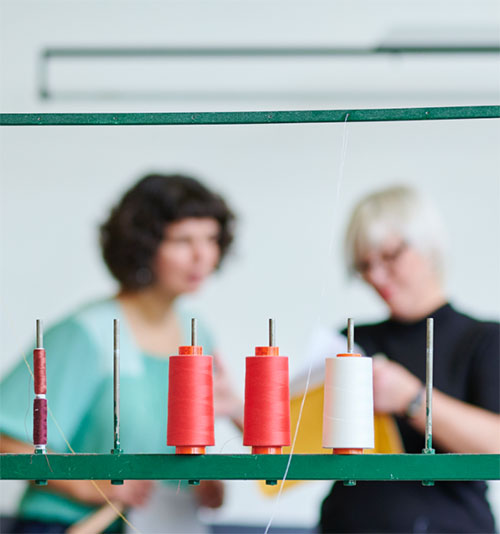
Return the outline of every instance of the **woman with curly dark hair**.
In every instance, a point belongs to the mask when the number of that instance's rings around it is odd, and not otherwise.
[[[168,355],[177,353],[177,347],[186,343],[191,315],[176,304],[179,296],[196,291],[220,265],[232,242],[234,217],[224,200],[196,180],[187,176],[151,174],[145,177],[126,192],[101,228],[101,243],[104,260],[120,287],[115,296],[85,306],[58,323],[46,332],[48,400],[55,417],[75,452],[109,453],[113,432],[111,412],[112,390],[111,328],[113,318],[119,318],[121,325],[121,442],[128,453],[151,452],[168,452],[166,445]],[[21,502],[18,522],[13,532],[64,532],[69,525],[79,520],[105,501],[89,481],[50,481],[47,487],[29,486]],[[1,452],[30,452],[33,447],[26,444],[25,421],[30,402],[25,394],[28,371],[23,361],[2,380],[0,391],[2,408],[0,419]],[[217,507],[222,503],[222,485],[212,480],[190,491],[174,492],[170,525],[164,524],[163,532],[204,532],[203,526],[196,518],[196,504]],[[151,492],[152,481],[127,481],[121,486],[104,481],[99,485],[108,498],[126,507],[146,504]],[[221,392],[225,413],[238,422],[240,404],[222,375]],[[52,451],[69,452],[63,438],[49,417],[48,426],[48,446]],[[202,322],[198,328],[198,339],[207,354],[213,354],[213,342]]]

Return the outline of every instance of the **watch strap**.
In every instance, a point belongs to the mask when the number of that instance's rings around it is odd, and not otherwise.
[[[426,389],[425,386],[421,386],[418,392],[408,405],[403,415],[407,418],[412,418],[416,416],[422,405],[425,397],[425,393]]]

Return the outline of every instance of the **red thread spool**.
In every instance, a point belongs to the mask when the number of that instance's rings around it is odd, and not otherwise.
[[[35,398],[33,408],[33,442],[35,446],[46,446],[47,442],[47,400],[44,398]]]
[[[288,358],[279,354],[279,346],[268,346],[255,348],[255,356],[246,357],[244,424],[243,444],[252,446],[252,454],[281,454],[283,446],[290,445],[290,403],[289,399]]]
[[[169,357],[169,381],[168,402],[167,445],[172,445],[176,447],[176,454],[204,454],[206,446],[214,445],[214,417],[212,356],[203,355],[203,348],[199,346],[180,346],[178,355]]]
[[[344,455],[355,454],[363,454],[363,449],[361,448],[336,448],[332,449],[332,454],[340,454]],[[341,353],[336,355],[338,356],[336,357],[361,357],[361,354],[357,353]]]
[[[35,348],[33,351],[34,377],[34,391],[36,395],[42,394],[46,394],[47,390],[46,377],[46,353],[44,349],[40,348]]]

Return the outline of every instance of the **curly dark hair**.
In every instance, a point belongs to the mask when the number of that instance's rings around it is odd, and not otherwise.
[[[235,217],[221,196],[211,191],[194,178],[177,174],[173,175],[150,174],[144,177],[125,193],[117,205],[113,208],[109,217],[100,228],[100,242],[104,260],[111,273],[124,289],[130,290],[143,288],[153,283],[152,262],[164,235],[166,225],[185,218],[214,218],[220,223],[220,233],[218,239],[220,250],[219,267],[233,240],[233,229]]]

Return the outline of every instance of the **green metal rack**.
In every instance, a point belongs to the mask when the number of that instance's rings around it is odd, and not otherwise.
[[[483,119],[500,118],[500,105],[483,106],[438,107],[418,108],[353,109],[347,110],[323,110],[223,112],[165,113],[46,113],[42,114],[32,113],[9,113],[0,114],[0,126],[102,126],[117,125],[122,126],[133,125],[137,126],[168,125],[232,125],[306,123],[368,122],[438,120]]]
[[[36,480],[40,483],[52,479],[109,479],[116,483],[129,479],[165,479],[197,481],[203,479],[260,479],[272,482],[282,479],[290,459],[288,455],[216,454],[197,455],[152,454],[128,454],[115,447],[111,454],[0,454],[0,479],[19,479]],[[500,118],[500,105],[479,106],[378,109],[281,111],[188,113],[7,113],[0,114],[0,126],[133,126],[282,124],[399,121],[486,119]],[[291,458],[287,480],[342,480],[346,484],[354,484],[356,480],[380,480],[387,481],[418,480],[429,486],[435,481],[478,480],[500,480],[500,454],[434,454],[433,449],[425,448],[422,454],[408,454],[386,455],[372,454],[348,456],[327,454],[319,455],[296,454]]]
[[[288,455],[217,454],[195,455],[151,454],[50,454],[46,456],[42,454],[1,454],[1,479],[94,479],[98,480],[149,479],[193,480],[210,479],[238,479],[277,480],[282,479],[289,459]],[[380,454],[346,455],[320,454],[311,455],[297,454],[292,457],[287,477],[291,480],[337,480],[348,481],[365,480],[404,481],[415,480],[419,481],[486,480],[500,479],[500,455],[490,454]]]

